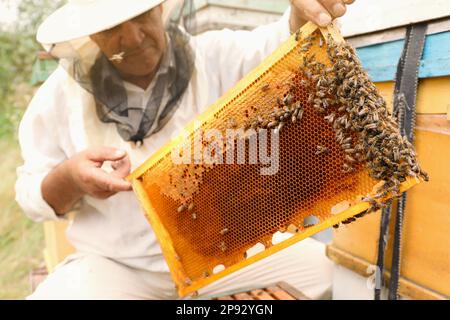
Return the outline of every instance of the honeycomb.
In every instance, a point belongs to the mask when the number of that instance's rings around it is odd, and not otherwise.
[[[317,103],[311,95],[311,75],[307,75],[299,66],[307,57],[326,66],[331,66],[328,50],[331,38],[342,41],[334,27],[319,29],[311,24],[307,24],[261,64],[186,128],[185,133],[170,142],[155,154],[130,176],[136,193],[159,240],[180,296],[185,296],[222,277],[329,227],[349,223],[371,211],[376,203],[371,196],[380,190],[380,181],[362,160],[349,166],[347,153],[343,151],[342,142],[336,139],[336,130],[318,109]],[[261,142],[256,149],[252,139],[262,138],[261,128],[268,128],[266,152],[278,157],[278,168],[271,171],[261,159]],[[418,183],[419,179],[413,176],[403,179],[397,189],[403,191]],[[272,242],[273,235],[278,232],[290,232],[292,237],[278,244]],[[252,257],[247,257],[247,250],[261,243],[265,249]],[[174,163],[173,154],[187,159],[186,163]],[[352,132],[347,140],[358,140],[358,132]],[[236,135],[226,135],[229,129],[237,129]],[[221,134],[204,136],[212,130]],[[274,117],[283,118],[287,121],[273,121]],[[201,145],[201,153],[194,148]],[[261,174],[263,168],[270,174]]]

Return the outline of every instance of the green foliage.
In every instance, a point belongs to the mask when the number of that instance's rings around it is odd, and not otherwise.
[[[22,299],[31,293],[28,275],[34,269],[42,264],[42,249],[44,245],[44,234],[41,224],[35,224],[25,217],[14,200],[14,185],[16,178],[16,168],[21,162],[20,152],[16,141],[12,139],[24,110],[32,96],[34,88],[31,87],[30,82],[32,67],[36,59],[36,52],[42,49],[35,39],[35,33],[43,18],[62,2],[57,0],[20,0],[19,5],[19,12],[17,21],[11,25],[5,26],[0,25],[0,149],[2,153],[0,164],[0,175],[2,179],[0,186],[0,299]]]
[[[34,223],[23,214],[14,199],[14,185],[16,178],[15,170],[18,164],[21,160],[19,148],[15,143],[6,139],[0,139],[0,150],[2,150],[2,160],[0,163],[0,175],[2,178],[2,183],[0,183],[0,300],[5,299],[22,299],[31,293],[29,277],[30,272],[43,265],[44,232],[41,224]]]
[[[64,2],[60,0],[20,0],[18,7],[18,20],[11,25],[0,29],[0,138],[13,134],[15,131],[19,120],[26,107],[28,101],[24,101],[23,96],[28,96],[31,90],[29,83],[31,77],[32,67],[36,58],[36,54],[41,48],[35,39],[35,33],[39,25],[48,14]]]

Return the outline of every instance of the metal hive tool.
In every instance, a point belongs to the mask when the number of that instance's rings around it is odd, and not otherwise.
[[[185,296],[229,274],[327,228],[349,223],[383,206],[388,200],[427,178],[418,165],[411,145],[401,136],[382,99],[355,58],[354,51],[346,45],[335,28],[319,29],[313,24],[308,23],[197,119],[186,127],[186,133],[172,140],[129,176],[136,193],[159,240],[180,296]],[[184,155],[181,146],[192,145],[186,137],[195,141],[196,134],[205,132],[209,129],[217,129],[226,137],[226,129],[241,128],[247,132],[231,140],[215,141],[223,144],[224,148],[215,150],[224,154],[244,140],[246,159],[257,156],[257,152],[246,143],[252,139],[251,130],[271,129],[269,136],[279,135],[279,170],[274,175],[260,175],[263,164],[207,164],[203,163],[173,164],[172,150],[192,160],[195,149]],[[280,243],[272,244],[272,237],[275,232],[289,232],[295,235]],[[246,251],[259,243],[266,247],[263,251],[251,257],[246,256]],[[311,224],[306,218],[316,216],[316,224]],[[217,265],[223,265],[223,270],[217,272]]]

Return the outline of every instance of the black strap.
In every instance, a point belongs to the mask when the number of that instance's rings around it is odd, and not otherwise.
[[[416,102],[418,83],[418,79],[420,63],[423,52],[427,30],[427,23],[422,23],[409,26],[407,30],[407,38],[401,60],[399,64],[401,68],[401,73],[397,72],[394,102],[394,111],[395,113],[402,103],[403,96],[406,103],[406,108],[403,121],[401,121],[402,127],[401,129],[412,144],[414,140],[414,132],[416,116]]]
[[[423,53],[427,29],[427,22],[408,26],[403,52],[398,65],[397,70],[394,97],[394,114],[398,121],[401,134],[407,137],[410,142],[413,143],[416,114],[416,102],[420,61]],[[396,213],[393,249],[389,299],[395,301],[398,297],[398,285],[400,276],[402,237],[402,232],[407,195],[404,192],[399,200]],[[384,263],[384,255],[386,247],[391,213],[390,207],[383,210],[381,219],[377,261],[375,299],[379,301],[381,294],[381,287],[383,283]]]
[[[382,211],[380,226],[380,232],[378,244],[377,266],[376,270],[375,289],[375,300],[381,300],[381,289],[383,285],[384,263],[384,256],[387,243],[388,239],[387,240],[388,235],[389,223],[391,215],[391,207],[385,207]]]

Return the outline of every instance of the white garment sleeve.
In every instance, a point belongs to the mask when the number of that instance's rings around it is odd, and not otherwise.
[[[222,93],[228,90],[250,71],[282,44],[290,35],[289,16],[290,18],[290,7],[284,14],[281,19],[273,23],[258,27],[251,31],[246,31],[242,30],[234,31],[228,29],[206,32],[194,38],[194,42],[195,46],[203,56],[205,61],[205,67],[209,75],[209,79],[215,88],[220,88]]]
[[[66,159],[65,154],[59,146],[59,140],[61,136],[60,128],[64,127],[63,93],[58,84],[59,83],[57,74],[62,70],[57,70],[51,76],[41,87],[36,93],[24,115],[19,127],[19,141],[21,149],[22,157],[24,161],[23,165],[17,168],[17,179],[15,187],[16,195],[16,200],[27,216],[33,220],[39,222],[47,220],[55,220],[64,219],[64,217],[56,215],[55,211],[47,203],[43,198],[41,190],[41,183],[51,170]]]

